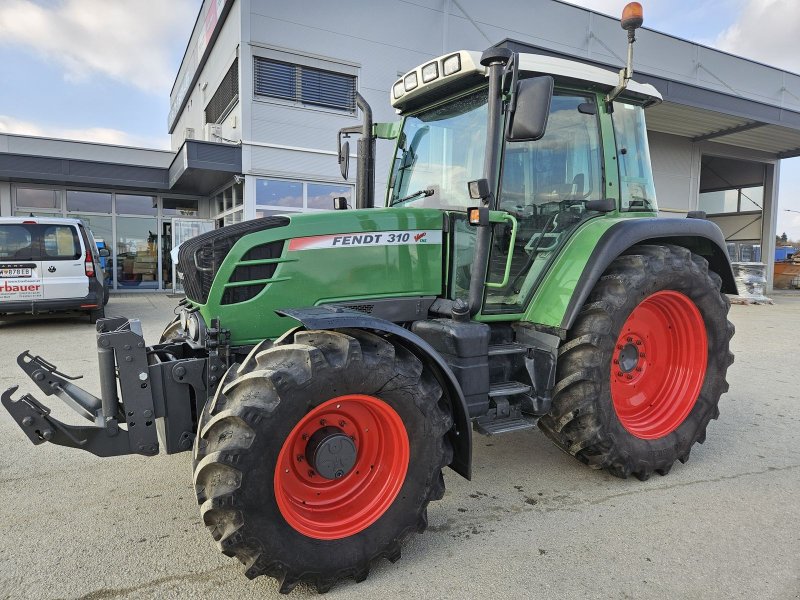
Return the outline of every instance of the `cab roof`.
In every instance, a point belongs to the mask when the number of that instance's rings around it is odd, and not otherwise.
[[[488,68],[480,64],[481,52],[463,50],[446,54],[413,69],[397,80],[390,91],[390,100],[393,107],[402,113],[450,93],[476,85],[488,78]],[[610,91],[619,83],[619,76],[617,72],[586,64],[578,61],[530,53],[519,53],[519,72],[528,76],[551,74],[558,83],[566,84],[575,83],[591,86],[600,91]],[[661,103],[661,94],[651,85],[631,80],[621,97],[637,99],[647,105]],[[446,75],[445,62],[452,65],[457,62],[460,66],[459,70]],[[427,72],[429,81],[425,81],[423,69]],[[431,73],[435,71],[438,75],[431,79]]]

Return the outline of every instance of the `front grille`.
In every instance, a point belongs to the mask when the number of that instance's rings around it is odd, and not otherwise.
[[[256,232],[288,225],[290,221],[287,217],[274,216],[238,223],[197,236],[183,243],[180,247],[178,259],[178,268],[183,276],[184,287],[187,297],[194,302],[205,304],[216,273],[233,246],[241,237]]]
[[[278,264],[273,264],[245,265],[237,265],[228,282],[248,282],[272,278]],[[226,288],[221,301],[222,305],[234,304],[251,299],[263,290],[266,284],[262,283],[255,283],[245,286],[238,286]],[[242,261],[280,258],[284,244],[284,240],[274,242],[253,247],[242,257]]]

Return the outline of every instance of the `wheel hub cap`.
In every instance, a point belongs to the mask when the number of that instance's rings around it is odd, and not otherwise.
[[[618,363],[622,372],[625,373],[630,373],[638,366],[640,354],[637,345],[630,342],[624,345],[619,353]]]
[[[323,427],[312,435],[306,448],[306,458],[308,462],[320,476],[326,479],[338,479],[350,472],[356,462],[357,453],[355,444],[341,429],[334,427]]]

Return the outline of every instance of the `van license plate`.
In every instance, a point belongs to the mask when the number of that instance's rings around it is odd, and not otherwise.
[[[32,277],[32,269],[28,268],[0,268],[0,277],[5,278],[26,278]]]

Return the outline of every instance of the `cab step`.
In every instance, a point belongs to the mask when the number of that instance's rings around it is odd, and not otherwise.
[[[488,351],[489,356],[507,355],[514,354],[526,354],[528,347],[513,342],[511,343],[507,343],[494,345],[490,345]]]
[[[491,398],[511,396],[518,394],[526,394],[532,390],[531,386],[523,383],[511,381],[502,382],[491,384],[488,394]]]
[[[534,423],[523,418],[510,418],[491,421],[483,423],[476,422],[475,427],[478,433],[489,436],[518,431],[526,430],[534,428]]]

